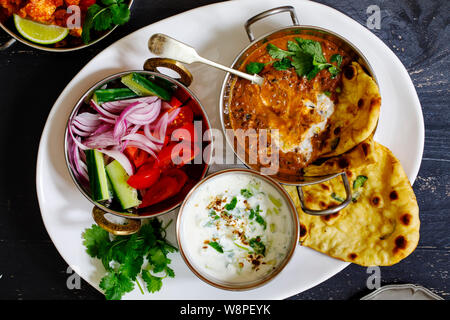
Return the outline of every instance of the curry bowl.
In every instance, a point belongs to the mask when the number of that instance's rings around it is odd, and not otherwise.
[[[119,25],[116,25],[109,29],[104,31],[100,31],[93,33],[91,41],[88,43],[83,43],[82,38],[69,35],[64,39],[54,44],[49,45],[45,45],[33,42],[23,37],[17,30],[14,24],[13,17],[3,17],[0,11],[0,27],[12,38],[5,43],[0,45],[0,51],[5,50],[13,45],[17,41],[36,49],[51,52],[68,52],[83,49],[95,44],[102,40],[112,33]],[[134,0],[127,0],[129,10],[132,7]]]
[[[175,134],[186,127],[195,130],[193,137],[201,137],[210,127],[209,119],[200,102],[187,87],[193,79],[187,69],[173,61],[154,58],[147,60],[143,70],[127,71],[114,74],[100,81],[90,88],[77,102],[68,119],[64,139],[66,165],[73,181],[80,192],[94,205],[93,214],[96,222],[110,232],[117,234],[126,234],[136,232],[140,229],[140,220],[168,213],[179,206],[193,186],[206,175],[211,155],[209,142],[202,139],[190,140]],[[126,80],[135,79],[146,83],[150,82],[155,93],[161,96],[139,96],[125,86]],[[156,71],[159,66],[170,68],[179,73],[181,78],[177,80]],[[114,100],[108,105],[104,100],[102,94],[110,95],[112,91],[123,96],[123,100]],[[103,217],[107,213],[126,219],[125,225],[115,223]],[[120,142],[115,146],[114,130],[123,130]],[[141,108],[139,112],[134,114],[134,118],[130,118],[129,113],[132,108]],[[119,171],[123,186],[119,188],[119,181],[113,182]],[[104,182],[104,195],[99,197],[102,188],[101,184],[102,178]],[[136,176],[132,188],[129,178]],[[153,179],[150,174],[156,171],[157,176]],[[164,92],[170,92],[170,97],[163,96]],[[166,91],[158,91],[154,88],[162,88]],[[112,171],[114,164],[119,170]],[[176,153],[179,158],[171,157]],[[100,163],[100,170],[95,169]],[[175,183],[177,188],[172,188]]]
[[[271,122],[270,116],[282,118],[290,110],[289,105],[283,104],[288,99],[294,100],[293,96],[301,96],[301,90],[312,92],[317,87],[336,89],[338,81],[356,81],[360,74],[367,75],[377,88],[376,78],[370,63],[359,49],[342,36],[330,30],[314,26],[301,25],[293,7],[285,6],[263,12],[248,20],[244,27],[251,43],[240,52],[232,63],[231,68],[251,73],[255,72],[266,77],[265,83],[261,87],[230,74],[225,77],[220,94],[219,107],[222,128],[229,144],[233,149],[237,157],[248,167],[261,172],[266,169],[257,158],[261,156],[261,151],[269,149],[270,141],[266,137],[262,148],[258,149],[257,144],[261,145],[259,132],[253,138],[251,134],[239,136],[236,131],[264,127],[266,121]],[[322,115],[325,120],[320,122],[313,128],[300,137],[306,137],[288,151],[282,150],[281,144],[271,146],[272,150],[283,151],[282,156],[276,159],[278,165],[274,171],[266,170],[266,173],[281,183],[298,186],[302,207],[308,214],[323,215],[334,213],[342,209],[351,202],[351,191],[348,178],[343,167],[338,174],[318,176],[306,176],[304,169],[312,160],[304,165],[293,165],[298,158],[308,158],[296,150],[307,150],[314,155],[315,150],[312,146],[318,145],[325,150],[322,156],[313,159],[318,160],[329,157],[349,141],[339,138],[346,126],[330,128],[327,118],[334,114],[333,103],[336,92],[322,88],[321,103],[317,94],[317,104],[308,105],[309,97],[301,102],[312,116]],[[343,202],[338,206],[324,210],[309,210],[303,202],[301,187],[329,180],[341,175],[347,195]],[[252,29],[254,23],[269,16],[285,12],[289,13],[294,26],[285,27],[255,38]],[[319,58],[314,57],[310,64],[313,69],[299,77],[302,67],[297,67],[294,63],[301,64],[302,60],[289,60],[293,55],[304,58],[304,51],[297,55],[291,52],[303,45],[305,41],[305,46],[311,45],[306,49],[319,51]],[[381,98],[365,102],[361,109],[373,110],[371,117],[363,140],[375,131],[378,121],[379,108]],[[309,117],[305,124],[296,118],[296,122],[273,122],[286,131],[288,135],[295,136],[298,131],[297,127],[308,126]],[[289,83],[289,88],[277,95],[277,85],[286,79],[291,81],[284,71],[295,66],[295,71],[291,77],[302,80],[295,83]],[[267,111],[269,105],[276,105],[278,109]],[[268,68],[275,70],[273,75],[265,70]],[[260,101],[262,106],[258,115],[257,106]],[[316,65],[318,69],[314,75],[313,71]],[[319,49],[313,46],[319,42]],[[334,51],[340,54],[330,55]],[[281,48],[287,44],[289,48]],[[357,109],[356,103],[352,108]],[[245,105],[252,106],[246,109]]]
[[[290,260],[298,243],[299,233],[299,226],[297,212],[293,203],[287,192],[273,179],[248,169],[228,169],[213,173],[202,180],[190,191],[180,208],[176,228],[177,240],[182,257],[193,273],[204,282],[221,289],[237,291],[254,289],[268,283],[280,273]]]

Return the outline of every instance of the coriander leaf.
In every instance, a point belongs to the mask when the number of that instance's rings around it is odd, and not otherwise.
[[[253,196],[253,194],[250,190],[246,189],[241,189],[240,191],[241,195],[245,197],[247,199]]]
[[[286,58],[290,56],[293,56],[295,53],[283,50],[274,45],[270,43],[269,43],[266,48],[270,56],[275,59],[281,59]]]
[[[92,225],[91,228],[86,229],[82,236],[84,239],[83,244],[86,248],[86,252],[92,257],[101,259],[106,252],[108,248],[110,241],[109,237],[109,233],[102,228],[97,225]]]
[[[309,54],[301,52],[297,52],[295,56],[292,57],[292,66],[295,68],[296,72],[300,77],[305,76],[312,70],[313,66],[313,57]]]
[[[220,218],[214,210],[211,210],[208,215],[214,220],[216,220],[220,219]]]
[[[325,91],[323,92],[327,97],[331,97],[331,92],[329,91]]]
[[[83,25],[82,32],[82,39],[85,44],[89,43],[90,39],[90,34],[91,30],[93,27],[96,14],[102,10],[101,6],[97,4],[93,4],[88,8]]]
[[[333,66],[329,68],[328,69],[329,73],[330,72],[332,78],[335,78],[338,74],[340,72],[338,68],[334,66]]]
[[[103,291],[104,289],[106,299],[111,300],[120,300],[125,293],[130,292],[134,289],[134,284],[130,278],[126,276],[119,273],[113,272],[109,272],[106,276],[101,279],[99,286]]]
[[[109,6],[113,4],[117,4],[117,0],[101,0],[101,3],[105,6]]]
[[[112,14],[109,8],[105,8],[96,14],[96,15],[93,21],[93,23],[94,29],[98,31],[102,31],[110,29],[113,25],[113,21]]]
[[[161,248],[161,247],[157,246],[152,248],[151,248],[147,257],[149,263],[153,268],[153,272],[157,273],[160,272],[164,271],[166,267],[171,261],[171,260],[166,257],[166,255]]]
[[[247,73],[252,74],[257,74],[261,72],[264,69],[265,65],[264,63],[255,62],[251,62],[246,65],[246,69]]]
[[[314,40],[299,38],[295,38],[303,52],[312,55],[317,62],[320,63],[325,63],[327,62],[323,54],[322,49],[320,42],[314,41]]]
[[[262,216],[258,214],[257,213],[255,221],[261,225],[263,226],[264,230],[265,230],[267,226],[266,222]]]
[[[219,243],[214,241],[215,242],[209,242],[208,245],[210,246],[220,253],[223,253],[224,252],[222,247]]]
[[[152,293],[154,293],[158,291],[162,288],[162,277],[158,277],[153,275],[147,270],[143,270],[142,273],[142,278],[146,284],[147,290]]]
[[[273,67],[277,70],[286,70],[292,67],[292,65],[291,60],[287,58],[283,58],[282,60],[277,61],[273,63]]]
[[[233,197],[230,203],[226,204],[225,207],[226,210],[233,210],[236,206],[237,202],[237,198],[235,197]]]
[[[255,254],[259,254],[263,256],[265,256],[265,254],[266,248],[264,244],[261,240],[259,236],[249,240],[249,244],[251,248],[252,247],[255,253]]]
[[[255,217],[256,213],[253,209],[250,209],[250,212],[249,219],[253,219]]]
[[[353,189],[358,189],[364,186],[365,183],[368,179],[368,177],[363,175],[359,175],[355,180],[353,183]]]
[[[301,51],[301,49],[298,43],[299,42],[292,41],[288,41],[287,43],[287,47],[289,51],[293,52],[297,53],[295,52]]]
[[[343,60],[343,57],[339,54],[335,54],[330,58],[330,62],[336,62],[336,63],[339,68]]]
[[[112,19],[113,23],[117,25],[121,25],[129,21],[130,15],[130,11],[128,5],[124,4],[114,4],[110,6],[110,8],[112,15]]]

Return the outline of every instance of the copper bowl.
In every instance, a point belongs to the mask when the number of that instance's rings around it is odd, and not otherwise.
[[[199,182],[187,195],[180,208],[177,220],[176,232],[177,240],[180,252],[185,262],[192,272],[200,279],[208,284],[220,289],[236,291],[250,290],[264,285],[275,278],[285,267],[288,263],[293,255],[297,246],[299,235],[299,226],[298,215],[295,206],[286,190],[274,179],[259,173],[253,170],[237,168],[232,168],[216,172],[208,176]],[[259,180],[266,182],[277,190],[284,199],[289,209],[289,214],[292,224],[292,231],[287,253],[281,263],[268,274],[255,280],[247,282],[229,282],[214,278],[200,270],[196,265],[195,261],[189,257],[189,255],[185,249],[186,240],[185,239],[185,231],[183,227],[184,217],[189,213],[185,209],[186,205],[195,195],[199,187],[206,183],[211,182],[221,175],[245,174],[250,175]],[[188,231],[193,233],[193,230]]]
[[[162,202],[151,206],[147,208],[136,209],[131,212],[122,210],[116,207],[111,207],[93,200],[90,194],[89,186],[82,183],[77,177],[69,156],[71,138],[68,129],[75,116],[82,110],[89,108],[86,102],[90,100],[95,90],[110,84],[113,86],[115,82],[120,82],[120,77],[134,72],[148,76],[155,81],[161,81],[171,85],[174,91],[174,96],[190,107],[194,114],[194,121],[201,121],[202,135],[211,128],[210,122],[206,113],[200,102],[187,86],[192,81],[192,77],[188,70],[183,66],[175,61],[165,59],[153,58],[148,60],[144,66],[144,70],[134,70],[126,71],[114,74],[98,82],[82,95],[74,107],[68,119],[65,131],[64,140],[64,145],[66,164],[72,179],[79,191],[94,205],[93,214],[94,220],[102,227],[109,232],[114,234],[121,235],[134,233],[138,231],[140,227],[142,219],[151,218],[168,213],[179,207],[185,197],[196,183],[205,177],[209,168],[209,164],[212,156],[210,141],[202,141],[201,150],[202,161],[195,161],[185,166],[189,179],[187,183],[177,195]],[[156,71],[157,67],[163,67],[170,68],[179,73],[181,78],[177,80]],[[118,217],[125,218],[125,224],[117,224],[105,218],[106,212]]]
[[[0,45],[0,51],[5,50],[11,46],[17,41],[18,41],[30,47],[40,50],[51,52],[68,52],[83,49],[95,44],[105,38],[115,30],[119,26],[115,25],[112,29],[102,32],[97,33],[92,41],[85,45],[83,42],[74,41],[73,43],[69,43],[63,46],[59,47],[53,46],[56,44],[46,46],[32,42],[24,38],[16,29],[14,25],[13,19],[14,18],[10,17],[4,21],[0,22],[0,27],[7,33],[11,36],[11,39],[2,45]],[[129,0],[129,8],[131,9],[134,0]]]
[[[299,36],[304,35],[312,35],[335,42],[351,57],[353,61],[357,61],[365,70],[377,82],[374,72],[368,61],[359,49],[343,37],[330,30],[314,26],[304,25],[300,24],[294,7],[290,6],[284,6],[271,9],[261,13],[249,19],[244,26],[248,36],[250,43],[240,52],[232,63],[231,68],[235,69],[239,69],[252,52],[272,39],[294,34]],[[299,196],[302,208],[305,213],[315,215],[327,215],[337,212],[341,210],[351,203],[351,190],[346,172],[326,176],[316,177],[306,177],[299,174],[295,175],[278,172],[269,175],[282,184],[293,185],[297,186]],[[339,205],[323,210],[313,210],[308,208],[303,200],[302,186],[320,183],[330,180],[339,176],[341,176],[347,194],[344,202]],[[232,127],[228,110],[233,84],[238,77],[228,73],[225,78],[222,86],[219,103],[219,111],[223,131],[229,144],[233,149],[236,155],[246,166],[255,170],[260,169],[249,161],[250,155],[246,151],[245,155],[238,153],[238,147],[241,143],[235,135]],[[255,22],[279,13],[289,13],[292,20],[293,25],[275,30],[269,33],[256,38],[253,33],[251,27]]]

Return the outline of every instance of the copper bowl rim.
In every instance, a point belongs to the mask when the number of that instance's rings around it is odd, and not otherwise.
[[[0,22],[0,27],[14,39],[22,43],[23,44],[36,49],[49,52],[69,52],[83,49],[95,44],[99,42],[105,38],[113,32],[113,31],[120,26],[116,25],[101,36],[93,41],[87,44],[83,44],[78,46],[66,48],[63,47],[59,48],[55,48],[49,47],[32,42],[22,37],[17,31],[15,32],[6,27],[4,23]],[[134,0],[129,0],[129,6],[130,10],[133,4]]]
[[[215,172],[207,176],[198,182],[190,191],[186,196],[180,208],[177,219],[176,228],[176,237],[180,253],[184,261],[191,271],[201,280],[210,285],[220,289],[232,291],[243,291],[257,288],[266,284],[275,278],[286,266],[290,261],[297,247],[298,241],[300,235],[299,220],[296,207],[288,193],[276,180],[268,176],[260,174],[260,173],[254,170],[243,168],[231,168]],[[291,244],[289,251],[286,255],[282,263],[267,276],[249,283],[241,285],[235,283],[228,285],[211,280],[202,274],[190,261],[184,251],[181,239],[182,227],[181,222],[185,207],[191,197],[198,188],[200,186],[209,180],[217,176],[231,173],[240,173],[249,174],[265,181],[277,189],[285,199],[288,204],[290,215],[292,219],[293,226],[295,230],[292,235]]]
[[[175,79],[161,73],[143,70],[127,70],[109,76],[99,81],[92,86],[78,99],[71,112],[66,122],[63,145],[66,166],[73,181],[79,191],[96,207],[106,212],[122,218],[135,219],[143,220],[156,217],[170,212],[176,209],[180,206],[184,199],[179,201],[169,208],[156,213],[142,216],[140,215],[130,213],[126,213],[113,210],[93,200],[80,184],[73,173],[68,156],[68,140],[69,136],[68,129],[71,120],[77,113],[85,101],[85,99],[91,95],[94,90],[111,81],[120,78],[120,77],[134,72],[144,74],[160,77],[186,90],[190,97],[196,101],[202,112],[202,118],[207,124],[207,129],[211,129],[211,124],[204,108],[200,101],[190,89]],[[201,176],[199,180],[200,182],[208,173],[212,157],[212,152],[210,152]],[[213,141],[210,141],[210,150],[213,150]]]
[[[310,25],[293,25],[286,27],[280,28],[262,35],[249,43],[246,47],[242,49],[233,61],[230,68],[235,68],[237,63],[249,52],[253,52],[252,47],[264,43],[264,39],[279,33],[284,33],[284,35],[291,34],[288,32],[302,30],[321,33],[331,37],[335,37],[353,51],[363,65],[367,70],[379,87],[377,79],[373,68],[364,54],[351,42],[344,37],[328,29]],[[243,159],[242,159],[234,146],[235,139],[227,134],[227,127],[225,117],[225,111],[229,108],[225,101],[228,97],[225,96],[228,90],[230,92],[230,86],[232,83],[231,77],[237,77],[229,73],[227,73],[224,78],[219,98],[219,113],[222,130],[227,142],[232,148],[236,156],[246,167],[255,170]],[[289,181],[281,178],[276,175],[271,175],[276,181],[283,184],[295,185],[303,181]]]

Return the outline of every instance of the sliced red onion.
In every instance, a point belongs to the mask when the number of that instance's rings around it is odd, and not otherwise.
[[[134,103],[139,102],[139,103],[143,102],[149,104],[153,103],[154,102],[159,99],[157,96],[150,96],[148,97],[142,97],[138,98],[115,101],[113,101],[104,103],[101,105],[105,110],[113,113],[117,113],[121,112],[127,107],[131,104]]]
[[[148,147],[149,150],[155,151],[159,151],[160,149],[160,147],[156,145],[148,138],[144,135],[140,134],[130,134],[123,137],[122,140],[135,141],[139,142],[143,145],[147,147]]]
[[[100,114],[104,117],[114,119],[116,119],[118,116],[108,111],[107,111],[100,106],[93,100],[91,98],[90,103],[90,105]]]
[[[74,137],[73,132],[71,124],[69,127],[68,125],[68,130],[69,134],[71,137],[73,141],[81,150],[85,150],[90,149],[84,145]]]
[[[113,136],[112,130],[110,130],[94,136],[91,136],[84,141],[84,145],[91,149],[97,149],[111,147],[117,145],[117,143]]]
[[[99,149],[99,151],[116,160],[120,163],[129,176],[133,175],[134,172],[133,167],[127,156],[118,150],[116,149]]]
[[[127,146],[131,147],[135,147],[144,151],[148,153],[156,159],[157,159],[157,157],[156,153],[147,146],[144,144],[138,141],[136,141],[128,140]]]

